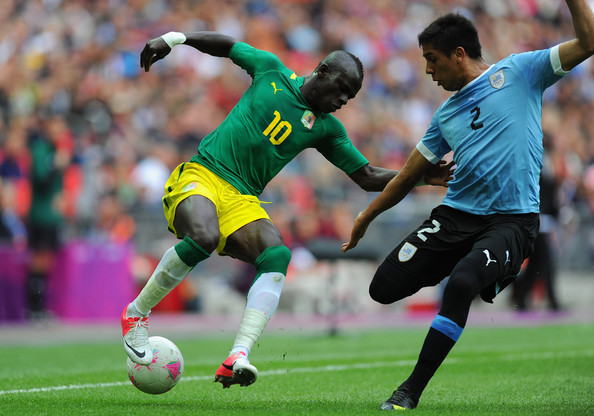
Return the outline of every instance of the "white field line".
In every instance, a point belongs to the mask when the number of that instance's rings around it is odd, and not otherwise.
[[[416,360],[401,360],[392,362],[380,362],[360,364],[340,365],[332,365],[316,367],[299,367],[288,369],[271,370],[259,372],[259,376],[282,375],[291,373],[312,373],[328,371],[346,371],[354,369],[367,369],[383,367],[395,367],[412,366],[416,364]],[[511,361],[534,360],[588,357],[594,357],[594,350],[583,351],[551,352],[516,354],[508,354],[497,357],[481,359],[477,361]],[[24,389],[4,390],[0,390],[0,395],[41,393],[47,392],[82,389],[89,389],[104,388],[124,386],[133,386],[129,381],[123,381],[119,382],[75,384]],[[183,377],[181,382],[212,380],[213,376],[197,376]],[[449,358],[444,365],[468,362],[477,360],[469,358]]]

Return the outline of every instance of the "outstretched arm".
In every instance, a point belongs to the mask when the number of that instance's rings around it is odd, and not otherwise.
[[[559,48],[559,52],[562,69],[566,71],[570,70],[594,54],[594,14],[587,0],[566,0],[569,10],[571,14],[574,28],[576,35],[576,39],[561,44]]]
[[[161,36],[148,41],[140,55],[140,66],[148,73],[152,64],[168,55],[173,46],[180,44],[191,46],[204,53],[219,57],[228,57],[232,46],[238,41],[235,38],[215,32],[204,31],[183,33],[179,32],[170,32]]]
[[[342,245],[342,251],[345,252],[355,247],[360,239],[363,237],[369,224],[381,213],[397,204],[406,196],[419,181],[423,174],[433,165],[415,148],[401,171],[388,183],[384,189],[369,205],[365,210],[358,214],[355,220],[351,234],[350,240]]]
[[[351,174],[349,177],[363,189],[370,192],[378,192],[383,190],[386,186],[395,176],[399,174],[399,171],[373,166],[368,164],[359,169]],[[454,162],[447,162],[442,160],[435,165],[429,164],[426,171],[421,176],[422,180],[415,184],[418,186],[423,184],[447,187],[450,180],[453,180],[453,168]]]

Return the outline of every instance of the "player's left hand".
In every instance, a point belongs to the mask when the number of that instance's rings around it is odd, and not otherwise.
[[[453,179],[455,161],[447,162],[444,160],[440,160],[437,164],[433,165],[424,175],[424,182],[429,185],[448,187],[449,185],[449,181]]]

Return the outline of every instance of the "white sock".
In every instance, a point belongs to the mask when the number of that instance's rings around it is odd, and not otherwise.
[[[256,343],[267,324],[277,308],[284,283],[285,277],[282,273],[274,272],[263,273],[254,283],[248,292],[246,306],[235,340],[234,345],[231,351],[231,355],[240,352],[244,352],[248,357],[252,347]]]
[[[243,315],[242,320],[235,339],[234,345],[230,353],[232,355],[241,351],[245,353],[246,357],[248,357],[252,347],[259,338],[270,318],[262,312],[255,309],[245,308]]]
[[[140,314],[145,316],[149,314],[151,309],[159,303],[174,287],[178,285],[193,268],[185,264],[178,255],[174,247],[170,247],[165,253],[147,283],[132,304],[132,305]]]
[[[148,313],[141,313],[136,306],[135,301],[134,301],[128,306],[127,310],[127,314],[130,316],[148,316]]]

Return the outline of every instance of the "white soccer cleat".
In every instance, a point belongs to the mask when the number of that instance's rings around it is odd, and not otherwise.
[[[146,366],[153,362],[153,352],[149,341],[148,332],[148,317],[138,316],[128,316],[127,311],[129,304],[123,311],[121,317],[121,323],[123,334],[123,341],[125,350],[129,358],[135,363]]]

